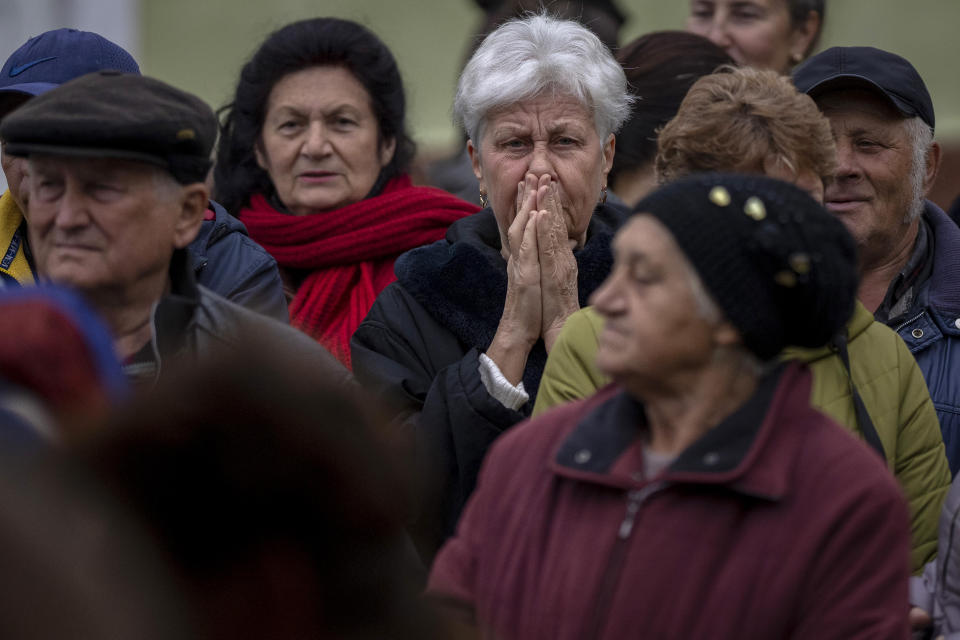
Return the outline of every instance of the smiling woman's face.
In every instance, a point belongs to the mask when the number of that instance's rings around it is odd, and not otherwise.
[[[257,162],[269,175],[281,202],[292,214],[305,215],[337,209],[363,199],[372,189],[382,168],[392,160],[395,147],[394,139],[381,141],[377,122],[366,90],[349,70],[341,67],[314,67],[287,74],[274,85],[269,98],[259,143],[255,150]]]

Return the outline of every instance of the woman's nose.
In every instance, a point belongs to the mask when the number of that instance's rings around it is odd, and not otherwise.
[[[709,28],[704,35],[712,42],[718,46],[725,49],[731,45],[732,41],[729,34],[726,21],[720,17],[714,17],[710,24]]]
[[[552,179],[557,179],[553,170],[552,159],[546,145],[535,145],[532,153],[530,157],[530,162],[527,171],[539,177],[545,174],[550,175]]]
[[[593,305],[600,314],[605,316],[615,313],[622,305],[620,304],[621,300],[617,293],[617,275],[616,271],[612,271],[600,286],[591,295],[589,299],[589,304]]]
[[[302,151],[306,155],[312,157],[321,157],[329,153],[330,148],[329,139],[323,123],[313,121],[307,129]]]

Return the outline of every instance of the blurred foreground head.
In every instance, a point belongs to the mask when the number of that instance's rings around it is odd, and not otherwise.
[[[163,558],[138,524],[62,457],[25,457],[4,447],[0,452],[0,584],[0,637],[22,640],[46,640],[52,638],[81,638],[85,640],[157,640],[192,638],[187,612]]]
[[[250,338],[248,354],[214,359],[206,366],[173,375],[115,419],[102,436],[77,447],[96,475],[148,524],[182,578],[207,638],[327,637],[350,638],[433,637],[409,576],[407,541],[403,532],[404,488],[377,439],[372,421],[342,387],[333,387],[307,363],[279,358]]]

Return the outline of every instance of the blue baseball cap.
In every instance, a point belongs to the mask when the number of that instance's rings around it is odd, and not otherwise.
[[[932,99],[921,77],[912,64],[901,56],[874,47],[832,47],[812,57],[795,69],[792,75],[797,90],[813,97],[833,89],[862,87],[878,93],[906,118],[919,117],[934,130],[935,120]]]
[[[85,74],[105,70],[111,70],[140,75],[139,65],[126,50],[96,33],[66,28],[61,28],[43,33],[30,39],[8,58],[0,71],[0,93],[15,93],[37,96]]]

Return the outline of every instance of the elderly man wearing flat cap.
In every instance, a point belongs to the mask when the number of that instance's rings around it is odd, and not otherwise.
[[[833,183],[825,191],[825,206],[847,225],[858,245],[861,282],[857,296],[876,318],[898,331],[919,363],[938,413],[951,472],[956,475],[960,467],[960,231],[941,209],[925,198],[936,177],[940,160],[940,146],[933,140],[935,120],[932,101],[920,74],[905,58],[870,47],[835,47],[816,55],[795,70],[793,78],[798,89],[810,95],[830,121],[837,145],[838,165]]]
[[[288,318],[287,306],[276,261],[248,236],[245,226],[216,202],[211,201],[206,210],[200,232],[188,248],[198,282],[238,304],[286,322]],[[121,47],[96,33],[67,28],[45,31],[29,39],[9,57],[0,69],[0,120],[30,100],[87,73],[109,70],[140,74],[139,67],[131,55]],[[26,161],[2,150],[0,154],[0,163],[10,188],[0,197],[0,287],[34,284],[35,270],[27,236],[27,215],[28,181],[24,179]]]
[[[115,348],[132,379],[155,380],[167,359],[180,356],[203,357],[215,348],[241,348],[243,337],[253,332],[318,362],[338,378],[346,373],[324,349],[294,329],[236,305],[197,285],[185,249],[198,233],[207,208],[209,193],[204,181],[211,164],[210,154],[218,126],[212,110],[200,99],[157,80],[133,74],[105,71],[82,76],[27,102],[0,123],[6,154],[29,157],[29,239],[39,277],[77,288],[105,319],[113,334]]]

